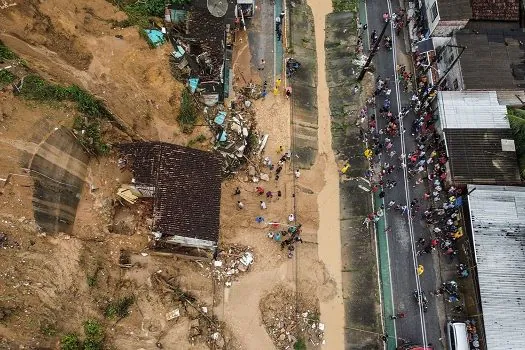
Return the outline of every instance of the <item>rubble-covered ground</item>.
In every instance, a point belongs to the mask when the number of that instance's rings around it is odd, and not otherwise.
[[[301,293],[296,294],[289,286],[282,285],[278,285],[269,293],[261,299],[260,308],[262,315],[262,320],[266,328],[276,347],[280,349],[301,348],[300,344],[316,347],[323,344],[324,328],[324,324],[320,322],[320,316],[317,300],[307,300]]]

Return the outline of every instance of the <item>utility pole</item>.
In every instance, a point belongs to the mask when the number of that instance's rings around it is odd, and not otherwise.
[[[461,46],[462,50],[460,53],[454,60],[444,73],[436,84],[434,84],[430,91],[427,93],[422,92],[423,98],[421,101],[421,105],[423,106],[429,96],[437,90],[442,82],[446,77],[447,75],[457,62],[467,47]]]
[[[428,71],[429,70],[430,70],[434,63],[440,61],[441,57],[441,56],[445,50],[446,47],[462,48],[462,49],[466,48],[463,46],[451,45],[447,44],[440,48],[439,52],[436,52],[436,54],[433,58],[429,64],[425,69],[422,75],[426,75]]]
[[[366,71],[367,71],[371,61],[375,55],[378,49],[380,43],[385,32],[387,28],[390,23],[390,17],[385,23],[379,36],[370,52],[369,56],[364,66],[363,67],[357,80],[360,81],[362,80],[364,76]]]

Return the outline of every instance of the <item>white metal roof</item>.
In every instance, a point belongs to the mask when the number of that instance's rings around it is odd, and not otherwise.
[[[482,307],[487,346],[491,350],[521,350],[525,349],[525,209],[525,187],[474,185],[468,185],[469,197],[469,204]]]
[[[438,103],[440,120],[442,129],[478,129],[511,128],[506,117],[507,110],[505,105],[499,105],[497,94],[495,91],[442,91],[438,93]]]

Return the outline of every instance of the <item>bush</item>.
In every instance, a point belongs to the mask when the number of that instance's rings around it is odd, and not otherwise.
[[[112,118],[111,114],[106,108],[101,100],[97,99],[87,92],[76,85],[72,85],[68,87],[64,87],[59,85],[48,82],[36,75],[29,75],[24,78],[24,82],[20,92],[22,97],[33,100],[46,101],[72,101],[77,103],[77,108],[80,112],[93,117],[110,119]]]
[[[17,55],[15,54],[0,40],[0,60],[15,59],[17,58]]]
[[[94,320],[89,320],[85,322],[84,323],[84,332],[86,336],[86,342],[88,341],[92,343],[97,343],[102,344],[103,341],[105,336],[104,331],[102,326],[98,321]]]
[[[46,101],[61,101],[68,100],[70,96],[68,92],[68,89],[48,82],[36,75],[29,75],[24,78],[23,85],[20,91],[21,96],[25,98],[33,100]]]
[[[299,338],[294,344],[294,350],[306,350],[307,348],[305,342],[303,338]]]
[[[186,88],[182,93],[182,99],[178,118],[178,122],[182,129],[183,133],[191,133],[195,126],[197,119],[197,115],[193,101],[192,96]]]
[[[15,81],[17,77],[12,73],[9,71],[4,69],[0,71],[0,88],[9,84],[10,84]]]
[[[348,11],[357,12],[358,10],[358,4],[357,0],[332,0],[333,10],[333,12],[339,12]]]
[[[134,296],[129,296],[117,300],[113,302],[108,304],[106,308],[104,313],[107,318],[115,318],[113,317],[123,318],[129,315],[129,308],[133,305],[134,301]]]
[[[81,350],[81,343],[77,335],[73,333],[68,333],[61,338],[60,343],[60,349],[63,350]]]

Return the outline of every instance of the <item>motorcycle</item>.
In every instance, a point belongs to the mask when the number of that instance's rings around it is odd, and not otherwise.
[[[378,36],[376,30],[373,30],[373,31],[371,35],[371,42],[372,46],[375,44],[378,39]]]
[[[293,58],[288,58],[286,61],[286,71],[287,77],[291,77],[301,66],[301,65],[298,61]]]
[[[426,296],[424,291],[419,292],[418,290],[414,290],[413,293],[413,295],[418,305],[422,306],[424,312],[427,312],[428,308],[428,300]]]
[[[463,278],[465,278],[469,276],[468,266],[464,264],[460,263],[461,264],[457,265],[457,273],[458,277]]]
[[[392,40],[391,38],[387,36],[385,39],[384,43],[384,47],[388,50],[392,50]]]

